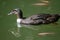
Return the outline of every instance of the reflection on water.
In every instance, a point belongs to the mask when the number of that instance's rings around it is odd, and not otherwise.
[[[36,27],[38,26],[30,25],[22,25],[23,27],[28,28],[32,30],[38,30]]]
[[[24,40],[33,40],[35,38],[32,36],[28,36],[24,38],[26,39]]]
[[[21,35],[21,31],[20,33],[21,29],[20,31],[21,27],[15,27],[8,30],[11,34],[12,33],[15,37],[20,37]],[[31,25],[20,25],[23,27],[33,30],[37,30],[39,29],[35,28],[35,26]],[[37,26],[36,25],[36,27],[37,27]]]
[[[8,30],[8,31],[14,35],[14,36],[19,37],[21,36],[20,32],[20,28],[12,28]]]
[[[55,34],[54,32],[44,32],[42,33],[38,33],[39,36],[44,36],[48,35]]]

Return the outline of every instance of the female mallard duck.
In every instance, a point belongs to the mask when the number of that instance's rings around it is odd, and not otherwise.
[[[16,14],[17,16],[17,24],[19,28],[20,26],[18,25],[23,24],[28,24],[35,25],[33,24],[37,25],[36,24],[48,23],[46,20],[43,19],[47,19],[45,18],[52,16],[49,14],[39,14],[33,15],[25,19],[23,18],[23,14],[21,9],[17,8],[18,9],[14,9],[7,15]]]

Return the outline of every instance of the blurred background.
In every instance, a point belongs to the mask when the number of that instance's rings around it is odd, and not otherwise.
[[[60,0],[0,0],[0,40],[59,40],[60,38],[60,20],[56,23],[59,23],[57,25],[53,24],[49,24],[43,25],[33,26],[21,27],[20,32],[20,34],[15,36],[15,35],[10,32],[12,30],[16,31],[15,30],[17,26],[16,25],[16,15],[14,15],[8,16],[7,14],[13,9],[18,8],[22,9],[23,13],[24,18],[25,17],[28,17],[34,14],[45,13],[55,14],[55,13],[59,14],[60,12]],[[54,34],[42,35],[44,36],[41,35],[37,35],[40,33],[51,33],[51,32]],[[32,29],[27,27],[34,27],[32,28],[36,29],[38,30],[34,30]],[[22,26],[23,26],[23,25],[22,24]],[[19,36],[20,35],[22,36]],[[18,36],[20,37],[17,37]]]

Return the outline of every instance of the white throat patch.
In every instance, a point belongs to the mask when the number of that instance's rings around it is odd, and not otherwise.
[[[22,19],[19,19],[18,17],[17,22],[17,23],[21,23]]]
[[[19,19],[18,17],[17,22],[17,27],[21,27],[20,22],[21,24],[22,19]]]

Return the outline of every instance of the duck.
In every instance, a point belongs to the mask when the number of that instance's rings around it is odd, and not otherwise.
[[[23,13],[22,10],[20,8],[17,8],[10,11],[10,13],[8,13],[8,15],[11,15],[11,14],[16,14],[17,17],[17,25],[18,27],[21,27],[20,24],[26,24],[26,25],[39,25],[39,24],[49,24],[50,23],[56,22],[58,18],[59,19],[60,15],[57,15],[57,14],[56,15],[53,14],[52,16],[51,14],[45,14],[45,13],[36,14],[26,18],[25,17],[23,17]],[[57,15],[57,16],[56,15]]]

